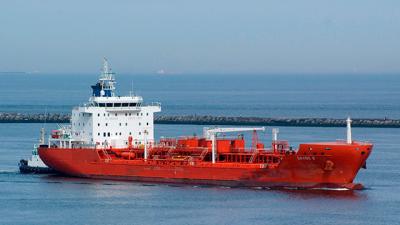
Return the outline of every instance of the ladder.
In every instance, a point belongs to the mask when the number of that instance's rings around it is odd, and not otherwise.
[[[254,149],[250,159],[249,162],[249,163],[253,163],[258,154],[258,150],[256,149]]]
[[[206,150],[203,150],[199,157],[200,157],[201,160],[205,160],[204,159],[208,152],[208,149],[204,149]]]
[[[112,159],[110,155],[108,154],[107,150],[103,148],[102,151],[105,158],[106,159],[104,159],[106,163],[110,162]]]

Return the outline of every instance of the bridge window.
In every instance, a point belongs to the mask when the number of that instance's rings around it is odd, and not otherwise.
[[[122,107],[128,107],[129,105],[129,103],[122,103]]]
[[[114,107],[121,107],[121,103],[114,103]]]
[[[138,104],[134,103],[129,103],[130,108],[131,107],[134,107]]]
[[[99,103],[99,107],[105,107],[105,103]]]
[[[111,103],[106,103],[106,106],[109,107],[113,107],[113,104]]]

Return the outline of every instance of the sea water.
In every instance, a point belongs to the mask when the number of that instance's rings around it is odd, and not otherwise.
[[[122,95],[135,94],[143,96],[146,102],[162,102],[162,114],[171,115],[217,115],[279,117],[321,117],[344,118],[348,116],[360,118],[389,118],[400,119],[400,76],[390,75],[228,75],[133,75],[117,74],[117,94]],[[71,108],[78,104],[86,102],[91,94],[91,86],[97,81],[98,75],[94,74],[57,75],[51,74],[2,74],[0,85],[0,112],[29,112],[36,113],[53,112],[70,113]]]
[[[363,183],[366,189],[359,191],[333,191],[265,190],[238,188],[155,184],[73,178],[50,175],[19,174],[17,164],[20,158],[29,158],[33,144],[37,142],[40,128],[44,126],[48,130],[55,128],[56,124],[6,124],[0,124],[0,224],[291,224],[399,224],[400,204],[400,129],[378,128],[353,128],[353,139],[371,141],[375,145],[367,164],[367,170],[360,170],[355,182]],[[280,117],[332,117],[343,118],[350,114],[355,117],[400,118],[399,102],[399,78],[392,76],[349,77],[345,76],[323,78],[315,76],[260,77],[210,76],[181,77],[177,76],[130,76],[126,75],[117,80],[123,92],[129,92],[133,80],[134,89],[150,101],[162,101],[165,114],[245,115]],[[0,111],[23,112],[67,112],[77,103],[86,101],[90,92],[87,85],[95,82],[96,77],[86,75],[58,76],[32,74],[20,76],[5,76],[0,84]],[[320,128],[280,127],[279,138],[289,140],[291,145],[295,147],[304,142],[344,139],[346,134],[345,128]],[[203,126],[191,125],[155,125],[156,137],[201,134]],[[259,133],[260,139],[268,143],[271,138],[270,128],[265,133]]]

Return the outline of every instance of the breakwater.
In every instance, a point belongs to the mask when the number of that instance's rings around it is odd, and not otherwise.
[[[236,125],[259,126],[292,126],[315,127],[343,127],[347,125],[345,119],[321,118],[273,118],[251,117],[238,117],[216,116],[190,115],[160,115],[155,117],[155,123],[160,124],[183,124],[206,125]],[[68,123],[70,119],[70,114],[47,113],[49,114],[0,113],[0,123]],[[395,128],[400,128],[400,119],[390,119],[386,118],[380,119],[361,119],[353,118],[352,126],[357,127],[372,127]]]

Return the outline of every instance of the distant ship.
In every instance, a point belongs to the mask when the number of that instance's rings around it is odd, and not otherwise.
[[[257,137],[257,131],[264,131],[265,127],[242,127],[204,128],[203,136],[191,136],[175,138],[162,138],[158,141],[154,140],[154,113],[161,111],[161,105],[157,103],[147,105],[143,103],[143,98],[137,95],[117,96],[115,92],[115,78],[105,58],[102,72],[98,81],[92,88],[92,95],[86,104],[73,108],[72,113],[71,124],[53,131],[45,144],[40,144],[38,151],[40,157],[46,165],[60,173],[71,176],[91,178],[129,180],[143,182],[176,183],[199,185],[218,185],[236,187],[321,189],[359,189],[363,186],[353,182],[360,168],[364,167],[373,147],[370,142],[353,141],[351,135],[351,120],[347,119],[347,141],[338,141],[300,144],[297,149],[290,147],[288,141],[278,140],[278,130],[274,128],[270,147],[266,147]],[[245,140],[241,132],[253,132],[251,147],[246,147]],[[227,132],[237,134],[233,137],[225,137]]]

